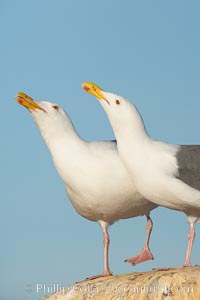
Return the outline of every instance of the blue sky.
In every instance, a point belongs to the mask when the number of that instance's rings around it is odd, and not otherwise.
[[[1,45],[0,49],[1,69],[1,154],[0,158],[1,166],[0,236],[1,236],[0,300],[35,300],[44,295],[44,291],[36,292],[36,283],[49,285],[56,283],[66,286],[84,278],[102,271],[103,263],[102,234],[99,226],[82,218],[75,212],[66,196],[64,185],[56,172],[47,149],[29,113],[15,102],[15,94],[21,90],[36,99],[56,102],[63,106],[73,121],[80,135],[86,139],[113,139],[113,134],[105,114],[97,101],[81,89],[81,83],[85,81],[93,81],[106,90],[123,95],[132,100],[141,112],[150,135],[154,138],[177,144],[199,144],[200,78],[199,1],[170,0],[166,1],[127,1],[58,0],[28,1],[0,0],[0,33]],[[122,260],[137,253],[143,245],[145,236],[145,218],[142,217],[118,222],[111,227],[110,266],[114,274],[149,270],[155,267],[181,265],[184,260],[188,230],[186,218],[183,214],[165,209],[159,208],[152,213],[154,224],[151,242],[151,248],[156,260],[139,265],[133,268]],[[197,223],[197,233],[192,255],[192,264],[200,264],[199,227]],[[33,285],[33,291],[25,291],[28,286]]]

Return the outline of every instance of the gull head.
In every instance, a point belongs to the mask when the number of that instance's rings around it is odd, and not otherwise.
[[[107,114],[109,118],[110,119],[122,122],[125,121],[130,118],[131,120],[132,116],[133,104],[129,101],[123,97],[109,92],[104,91],[104,90],[95,84],[91,82],[86,82],[82,84],[82,88],[87,92],[91,94],[97,98]]]
[[[144,123],[140,114],[134,104],[125,98],[119,95],[104,91],[104,90],[95,84],[91,82],[86,82],[82,84],[83,89],[97,98],[99,102],[105,111],[107,115],[113,129],[116,137],[118,132],[123,134],[128,131],[131,131],[135,133],[139,130],[145,131],[144,127]]]
[[[95,84],[91,82],[86,82],[82,84],[82,88],[87,92],[91,94],[97,98],[107,113],[112,112],[113,115],[115,113],[116,115],[121,113],[127,111],[128,107],[130,106],[130,102],[121,96],[111,93],[105,91],[101,88]]]
[[[19,104],[23,106],[29,110],[33,118],[40,130],[42,134],[45,139],[49,138],[51,139],[59,137],[63,134],[65,134],[71,129],[72,125],[71,126],[71,121],[61,106],[56,103],[54,103],[46,101],[36,101],[26,94],[21,92],[16,95],[16,99]]]

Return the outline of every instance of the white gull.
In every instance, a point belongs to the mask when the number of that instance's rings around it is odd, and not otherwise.
[[[98,222],[103,231],[104,241],[104,270],[102,274],[91,277],[89,278],[96,278],[100,276],[107,276],[111,275],[108,260],[109,241],[108,226],[120,219],[125,219],[142,215],[146,215],[147,219],[146,225],[147,229],[145,245],[139,254],[126,260],[133,265],[153,258],[149,248],[149,240],[152,228],[152,221],[149,214],[157,205],[148,201],[138,193],[118,155],[116,141],[100,141],[88,142],[80,138],[75,129],[70,119],[63,109],[58,104],[45,101],[35,101],[30,97],[23,93],[17,93],[17,102],[26,107],[31,113],[48,147],[57,170],[60,176],[65,183],[68,196],[75,210],[83,217],[91,221]],[[130,231],[128,235],[135,234]]]
[[[188,237],[188,243],[184,266],[191,266],[190,260],[192,247],[195,235],[195,230],[194,226],[195,222],[199,221],[200,215],[200,145],[178,145],[170,144],[154,140],[150,138],[145,128],[143,120],[135,105],[123,97],[112,93],[106,92],[93,83],[87,82],[82,85],[85,90],[97,97],[106,113],[113,129],[117,141],[118,151],[120,156],[138,191],[147,199],[159,205],[175,210],[184,212],[188,217],[190,229]]]

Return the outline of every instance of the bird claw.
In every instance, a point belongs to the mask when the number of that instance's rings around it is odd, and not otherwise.
[[[131,258],[124,260],[124,262],[128,262],[129,263],[133,266],[134,266],[145,261],[152,260],[154,260],[154,258],[149,249],[147,248],[143,248],[141,252],[137,255]]]

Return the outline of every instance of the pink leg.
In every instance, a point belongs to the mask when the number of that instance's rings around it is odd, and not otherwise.
[[[188,242],[186,254],[184,265],[186,267],[191,266],[190,260],[192,247],[193,245],[193,243],[195,236],[194,222],[193,221],[189,221],[190,229],[188,236]]]
[[[108,257],[109,251],[110,238],[108,233],[108,229],[107,228],[109,224],[105,222],[101,221],[98,222],[102,228],[103,232],[103,236],[104,250],[104,270],[102,274],[95,275],[91,277],[87,278],[87,280],[90,280],[102,277],[111,276],[112,274],[109,268],[109,261]]]
[[[110,273],[108,258],[109,249],[110,239],[107,228],[106,227],[103,231],[104,237],[104,270],[103,275],[106,276],[112,275],[111,271]]]
[[[125,260],[125,262],[127,262],[133,265],[135,265],[148,260],[153,260],[154,258],[151,252],[149,247],[149,243],[151,232],[153,227],[153,223],[150,217],[151,216],[147,216],[146,231],[146,239],[145,244],[143,248],[139,254],[135,256]]]
[[[184,265],[180,267],[176,267],[162,268],[157,268],[153,270],[162,271],[177,269],[180,269],[184,267],[190,267],[191,265],[190,261],[191,253],[192,248],[195,236],[194,222],[195,223],[197,219],[198,218],[189,217],[188,220],[190,228],[188,236],[188,242],[186,254]]]

